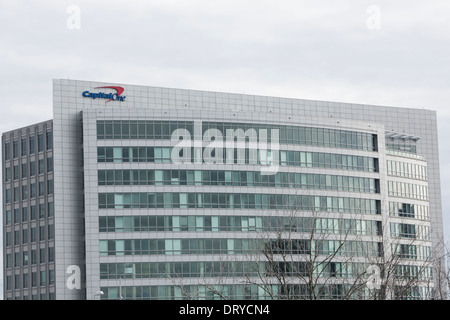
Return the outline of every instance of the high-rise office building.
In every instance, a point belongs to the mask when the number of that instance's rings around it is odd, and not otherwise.
[[[431,257],[438,248],[443,235],[436,116],[435,111],[343,103],[69,80],[53,80],[53,120],[4,133],[2,137],[3,164],[4,299],[158,299],[227,297],[236,299],[289,298],[307,298],[313,293],[324,299],[371,298],[373,293],[392,298],[428,298],[433,292],[434,282]],[[374,276],[379,282],[363,283]],[[281,283],[277,278],[289,279]]]

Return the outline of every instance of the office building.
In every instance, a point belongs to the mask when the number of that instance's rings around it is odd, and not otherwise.
[[[53,80],[53,119],[2,134],[3,185],[4,299],[131,299],[226,298],[243,299],[308,298],[310,294],[304,279],[313,276],[319,279],[313,290],[323,299],[369,298],[375,289],[394,299],[424,299],[433,294],[434,283],[431,257],[438,248],[443,234],[436,115],[430,110],[331,102],[72,80]],[[358,281],[377,274],[372,267],[380,268],[381,290]],[[289,279],[288,283],[277,282],[272,272],[280,272]],[[386,280],[388,260],[397,280]],[[407,291],[402,280],[417,277]]]

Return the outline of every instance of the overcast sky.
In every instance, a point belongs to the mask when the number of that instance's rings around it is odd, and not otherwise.
[[[450,147],[447,141],[450,131],[450,0],[398,0],[394,1],[334,0],[188,0],[104,1],[56,0],[38,1],[0,0],[0,132],[52,118],[52,79],[58,78],[229,92],[416,108],[437,110],[438,118],[444,222],[449,226],[450,214],[445,208],[450,205],[450,183],[447,178],[450,173]],[[444,227],[448,239],[450,228]]]

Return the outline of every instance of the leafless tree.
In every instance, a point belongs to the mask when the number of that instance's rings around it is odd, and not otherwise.
[[[417,257],[417,253],[408,251],[422,243],[420,237],[398,238],[391,236],[388,217],[380,215],[367,220],[367,215],[361,213],[343,214],[333,214],[313,210],[309,211],[292,208],[271,217],[271,223],[252,233],[256,237],[255,246],[245,254],[230,255],[225,259],[221,260],[219,269],[210,274],[206,274],[196,288],[202,287],[201,291],[186,290],[185,280],[178,280],[177,286],[183,289],[183,294],[188,298],[203,298],[207,295],[222,299],[234,298],[225,288],[230,284],[257,287],[266,299],[306,299],[310,300],[323,299],[371,299],[375,300],[396,299],[446,299],[450,272],[442,266],[443,256],[433,252]],[[229,266],[236,261],[237,256],[244,266],[239,274],[231,272]],[[443,286],[436,286],[436,276]],[[450,251],[446,249],[445,254],[449,258]],[[436,270],[436,261],[440,264]],[[321,228],[325,221],[326,226]]]

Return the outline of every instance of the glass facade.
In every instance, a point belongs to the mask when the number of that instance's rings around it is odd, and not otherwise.
[[[375,179],[353,176],[344,176],[320,174],[281,172],[271,175],[264,175],[259,171],[233,171],[211,170],[120,170],[98,170],[98,185],[187,185],[210,186],[238,186],[259,187],[282,188],[333,190],[356,192],[375,193],[379,193],[379,180]]]
[[[267,130],[268,143],[270,142],[271,130],[279,130],[280,143],[285,144],[307,145],[325,147],[375,151],[377,147],[376,135],[362,132],[356,132],[341,130],[316,127],[284,126],[268,124],[248,123],[201,122],[202,132],[202,137],[208,129],[214,129],[226,135],[227,130],[234,131],[240,129],[244,131],[253,130],[257,133],[261,130]],[[134,121],[122,120],[103,121],[99,120],[97,123],[97,136],[98,140],[107,139],[142,139],[156,140],[163,139],[170,140],[174,131],[178,129],[184,129],[193,134],[195,122],[191,121],[168,121],[138,120]]]
[[[389,201],[389,212],[391,216],[396,217],[403,217],[413,219],[426,220],[430,220],[429,213],[429,209],[427,205],[413,204],[410,203],[394,202]]]
[[[317,168],[328,168],[346,170],[374,172],[378,172],[378,162],[376,158],[328,153],[314,152],[290,151],[279,151],[280,166],[314,167]],[[172,152],[173,148],[169,147],[98,147],[98,162],[112,162],[117,163],[138,162],[161,163],[172,163]],[[263,159],[260,151],[258,149],[257,158],[257,164],[262,164]],[[241,164],[250,164],[250,157],[247,155]],[[191,162],[194,163],[195,149],[191,148]],[[234,163],[238,164],[238,157],[234,157]],[[223,155],[223,163],[226,159],[226,152]]]
[[[388,235],[393,241],[390,245],[393,254],[405,260],[427,261],[430,246],[400,241],[430,241],[429,225],[422,222],[429,221],[426,162],[417,160],[419,156],[396,158],[394,153],[404,149],[388,147],[390,157],[386,160],[387,171],[380,176],[377,135],[366,133],[325,128],[284,126],[267,124],[179,121],[129,120],[96,120],[98,145],[96,149],[98,166],[97,181],[102,190],[98,193],[99,233],[105,235],[99,242],[99,253],[103,260],[121,256],[202,256],[237,258],[228,264],[211,261],[138,262],[134,263],[104,262],[100,264],[101,279],[139,278],[145,279],[173,277],[180,278],[219,278],[226,273],[228,277],[237,279],[258,273],[268,276],[275,263],[279,272],[283,261],[240,261],[244,258],[268,249],[273,253],[279,254],[347,257],[347,263],[333,261],[324,268],[319,267],[314,271],[324,277],[350,278],[360,276],[370,264],[353,262],[351,257],[381,257],[384,253],[382,238]],[[217,166],[188,169],[177,168],[172,159],[173,146],[165,146],[165,141],[173,141],[172,134],[177,128],[203,135],[212,129],[226,136],[227,130],[236,135],[237,130],[243,130],[249,141],[263,130],[268,131],[262,136],[270,138],[271,131],[279,130],[280,150],[256,150],[257,163],[250,162],[250,145],[232,147],[235,155],[240,152],[246,155],[244,159],[233,158],[233,169],[225,170]],[[121,290],[121,296],[130,294],[130,299],[185,298],[189,295],[169,285],[151,287],[101,286],[106,293],[105,299],[115,299]],[[280,170],[270,175],[248,168],[260,163],[275,152],[279,160]],[[381,217],[383,212],[380,190],[381,179],[386,179],[389,215],[404,220],[383,225]],[[428,275],[399,264],[394,271],[402,279],[407,269],[428,279],[432,276],[430,267],[422,268]],[[296,265],[283,265],[283,271],[298,276],[308,263],[300,263]],[[281,241],[267,236],[286,233],[295,236],[295,240]],[[108,237],[114,234],[143,234],[139,239]],[[152,192],[124,192],[129,188],[155,188]],[[190,145],[191,164],[195,163],[196,146]],[[166,234],[164,238],[145,238],[146,231],[156,235]],[[339,192],[338,196],[315,194],[315,192]],[[125,146],[113,144],[115,140],[131,142]],[[402,202],[401,198],[420,200],[419,203]],[[338,295],[335,291],[334,299],[346,291],[344,282]],[[321,239],[332,235],[339,236],[340,240]],[[214,192],[199,191],[207,187],[218,189]],[[332,286],[323,286],[325,291],[338,290]],[[135,140],[146,140],[148,145],[136,144]],[[372,237],[373,241],[362,241],[361,236]],[[241,290],[234,285],[225,290]],[[294,210],[301,216],[289,217]],[[304,290],[301,284],[291,290]],[[253,297],[264,298],[260,291]],[[223,151],[223,163],[229,163]],[[206,151],[206,146],[200,146],[202,154]],[[243,188],[231,193],[230,188]],[[387,180],[387,175],[399,180]],[[350,154],[345,150],[357,150]],[[359,292],[363,297],[368,292]],[[158,192],[156,188],[165,188]],[[275,284],[273,290],[279,290]]]
[[[387,160],[387,169],[388,175],[400,177],[404,177],[419,180],[427,181],[427,174],[425,165],[417,164],[410,163],[402,161]]]
[[[357,256],[364,257],[378,257],[381,253],[381,248],[380,244],[376,242],[358,241],[318,240],[311,241],[302,239],[290,240],[275,240],[245,239],[234,238],[230,239],[134,239],[112,240],[100,240],[100,255],[111,255],[115,256],[124,255],[203,255],[240,254],[250,254],[255,252],[255,250],[261,250],[266,246],[270,246],[276,254],[308,255],[314,252],[319,255]],[[340,249],[336,254],[336,248]]]
[[[216,208],[239,209],[268,209],[322,211],[329,212],[342,212],[366,214],[380,214],[379,200],[355,198],[332,197],[322,196],[303,196],[283,194],[256,194],[234,193],[99,193],[99,209],[103,209],[112,208],[116,209],[133,208]]]
[[[149,278],[184,277],[188,278],[211,277],[244,277],[247,275],[255,277],[262,272],[268,276],[277,269],[286,269],[286,274],[293,276],[300,274],[307,277],[308,269],[308,264],[302,261],[292,262],[280,262],[275,265],[268,263],[262,264],[246,261],[204,261],[200,262],[180,262],[118,263],[101,264],[101,279],[112,279],[129,278],[136,279]],[[364,272],[368,265],[367,263],[349,262],[332,262],[320,270],[324,277],[331,276],[338,278],[347,278],[356,276]],[[319,276],[319,269],[317,269],[317,276]],[[320,264],[316,263],[317,267]]]
[[[282,231],[287,228],[292,232],[307,233],[314,232],[318,233],[337,234],[382,235],[381,221],[371,220],[306,217],[291,218],[281,217],[253,216],[177,216],[99,216],[99,232],[130,232],[163,231],[175,232],[182,231],[232,231],[237,232],[260,231],[272,231],[277,232]]]
[[[405,198],[425,200],[428,200],[428,187],[425,185],[420,185],[412,183],[401,182],[397,181],[388,181],[388,192],[390,196]]]

